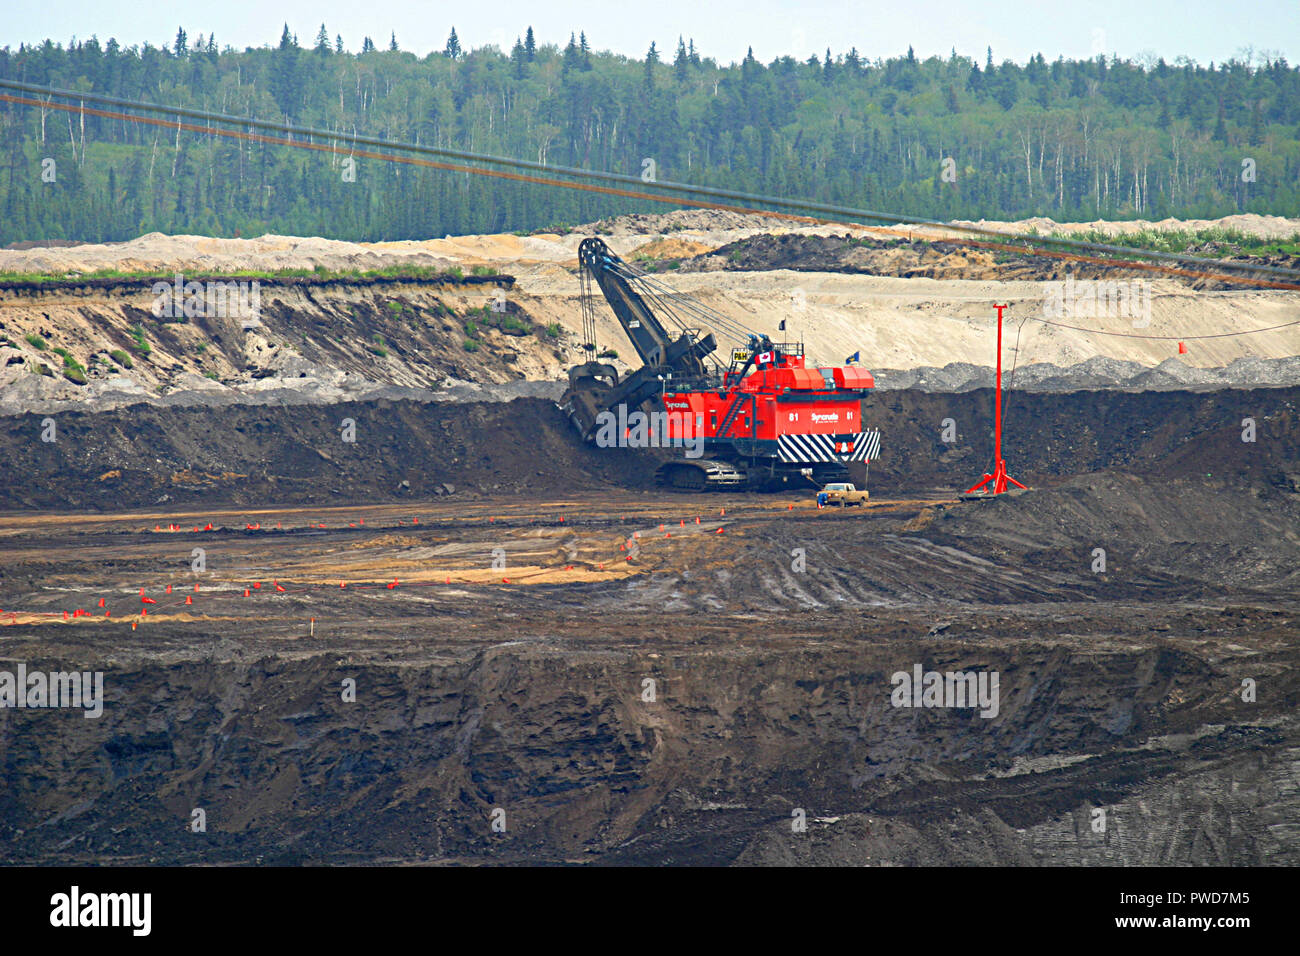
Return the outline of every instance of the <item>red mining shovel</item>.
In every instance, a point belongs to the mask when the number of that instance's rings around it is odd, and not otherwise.
[[[995,468],[992,474],[986,473],[981,481],[967,491],[962,497],[966,499],[979,499],[1006,493],[1008,482],[1021,489],[1027,490],[1025,486],[1007,474],[1005,462],[1002,456],[1002,331],[1003,313],[1008,305],[995,305],[998,317],[994,434],[995,442]],[[992,488],[984,488],[992,481]]]

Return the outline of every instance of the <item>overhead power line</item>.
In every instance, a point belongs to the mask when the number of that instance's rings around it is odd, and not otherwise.
[[[47,98],[40,100],[0,93],[0,102],[83,114],[253,142],[335,153],[344,145],[352,156],[636,199],[818,223],[835,223],[925,242],[946,242],[1031,256],[1045,257],[1268,288],[1300,290],[1300,270],[1267,265],[1197,257],[1146,249],[1054,237],[1033,236],[969,224],[962,224],[796,199],[769,196],[675,182],[646,182],[635,176],[539,163],[513,158],[381,139],[357,134],[146,102],[0,79],[0,87]],[[855,220],[867,220],[981,236],[994,241],[911,234],[887,227],[863,226]],[[97,103],[155,115],[143,116],[86,106]],[[386,153],[356,149],[360,144],[395,151]],[[181,119],[201,120],[202,126]],[[55,97],[75,102],[54,102]]]

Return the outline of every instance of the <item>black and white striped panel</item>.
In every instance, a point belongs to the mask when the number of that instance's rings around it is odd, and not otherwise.
[[[781,461],[792,463],[836,463],[873,460],[878,457],[880,444],[880,433],[878,429],[851,435],[835,435],[815,434],[778,436],[778,453]],[[846,449],[846,443],[851,444],[851,450]]]
[[[880,447],[880,432],[878,428],[858,434],[855,439],[853,452],[848,460],[855,461],[866,461],[875,460],[879,457]]]

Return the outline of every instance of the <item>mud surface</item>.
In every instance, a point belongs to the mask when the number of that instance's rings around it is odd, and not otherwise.
[[[988,502],[958,502],[952,493],[985,468],[989,394],[890,393],[867,404],[886,435],[869,508],[816,510],[806,495],[673,495],[644,488],[643,458],[605,459],[572,444],[554,407],[537,401],[448,409],[408,402],[356,407],[358,447],[340,453],[335,408],[254,410],[149,409],[138,417],[60,417],[57,468],[26,418],[5,420],[7,517],[0,517],[0,667],[104,671],[104,715],[87,720],[79,710],[0,710],[0,861],[789,864],[1295,865],[1300,862],[1300,569],[1296,390],[1250,392],[1084,393],[1011,399],[1007,464],[1037,490]],[[894,706],[894,675],[921,670],[999,675],[996,708]],[[158,479],[182,462],[250,471],[184,498]],[[112,449],[131,476],[108,492],[60,480]],[[340,488],[287,508],[291,488]],[[438,498],[423,483],[443,479],[458,487]],[[1256,419],[1255,442],[1242,442],[1242,417]],[[958,425],[955,444],[940,437],[945,417]],[[192,832],[193,810],[205,810],[206,832]]]

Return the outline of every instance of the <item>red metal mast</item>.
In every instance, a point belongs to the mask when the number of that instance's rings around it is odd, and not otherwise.
[[[968,490],[965,494],[975,494],[991,481],[992,487],[983,491],[983,494],[1000,494],[1006,492],[1008,483],[1022,489],[1027,489],[1024,485],[1008,475],[1002,453],[1002,330],[1003,312],[1009,305],[994,305],[998,316],[994,437],[995,441],[995,468],[993,474],[985,474],[980,482]]]

